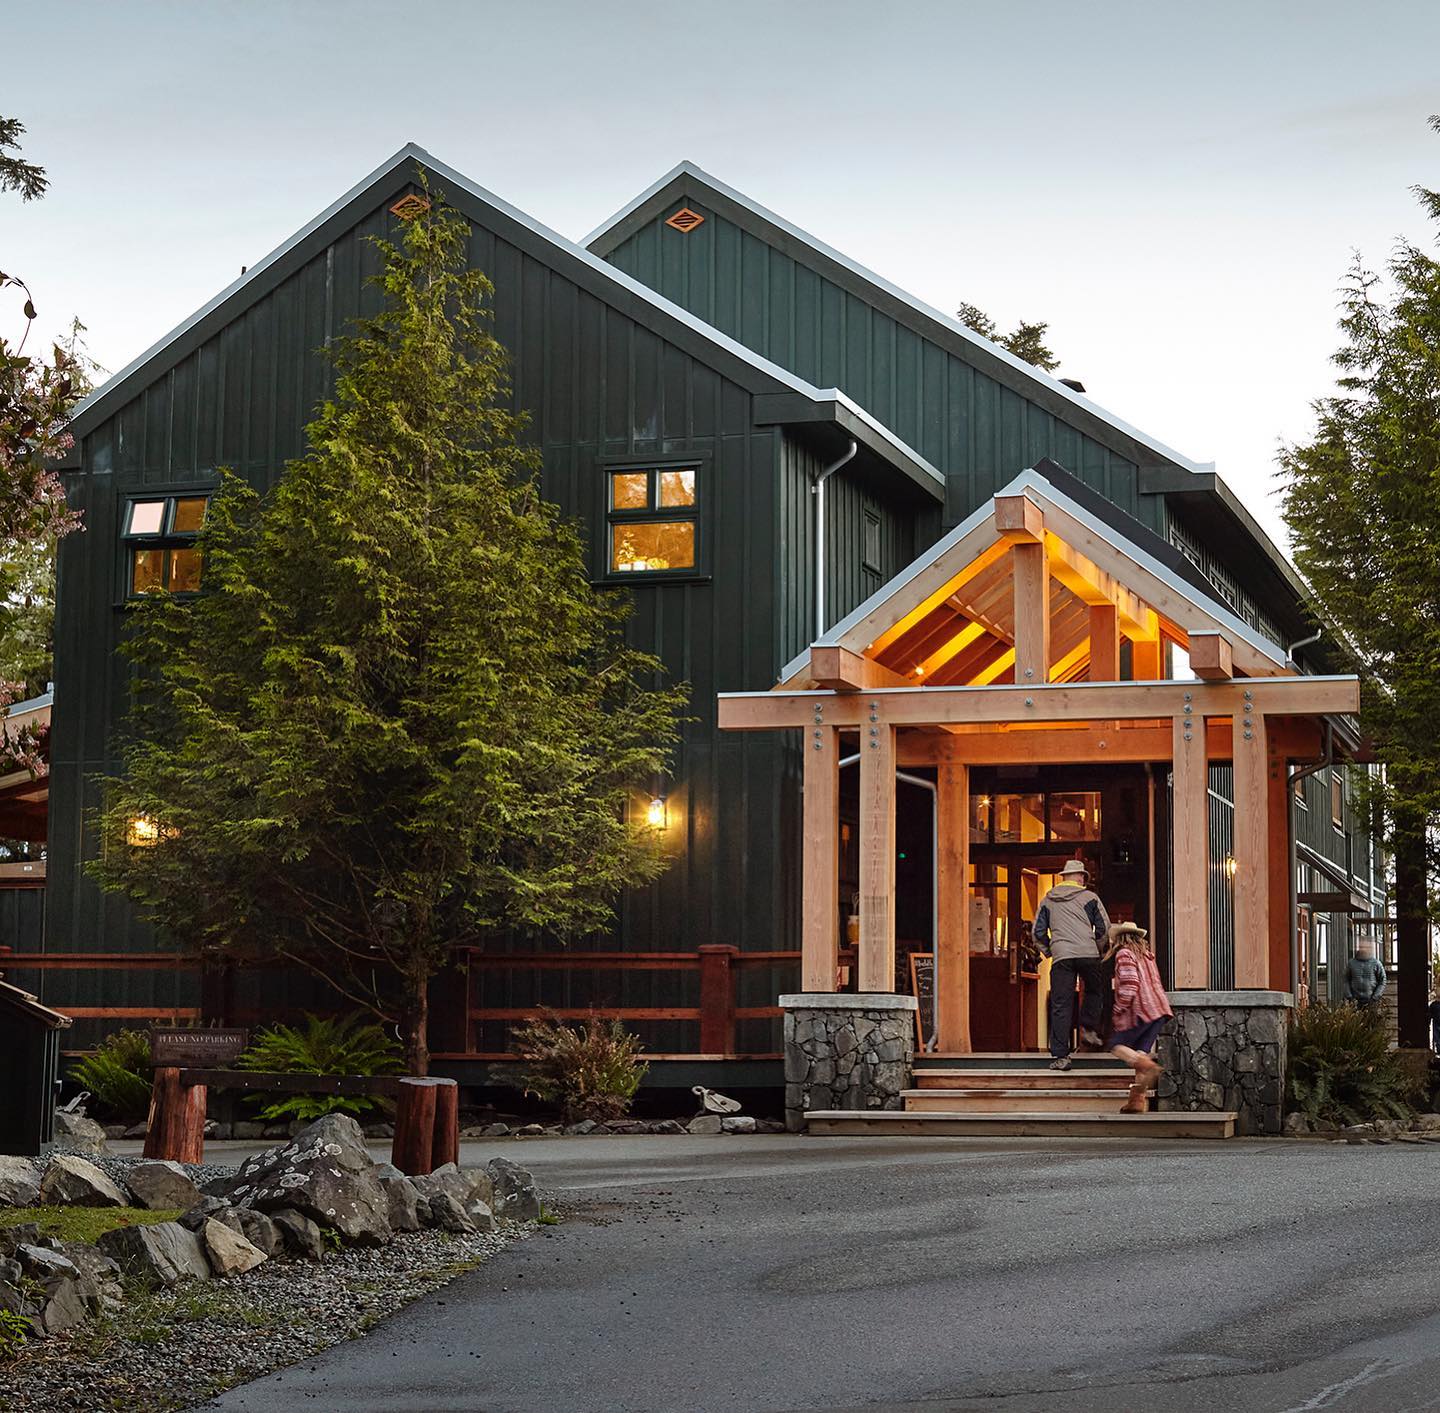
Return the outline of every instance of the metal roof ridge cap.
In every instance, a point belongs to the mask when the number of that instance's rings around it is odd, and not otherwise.
[[[682,173],[702,179],[723,195],[847,269],[879,287],[919,313],[934,320],[1060,396],[1187,471],[1198,472],[1213,471],[1215,462],[1201,463],[1177,451],[1065,385],[1060,380],[1025,361],[863,265],[687,160],[682,162],[585,239],[588,246],[662,190],[666,184]]]
[[[604,234],[617,225],[655,196],[671,182],[683,174],[696,174],[709,179],[702,170],[686,159],[683,159],[672,168],[581,239],[579,243],[587,248]]]

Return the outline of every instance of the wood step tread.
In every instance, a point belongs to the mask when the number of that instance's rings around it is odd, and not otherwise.
[[[929,1101],[947,1097],[983,1097],[992,1099],[1005,1096],[1030,1100],[1048,1097],[1078,1098],[1098,1102],[1112,1102],[1121,1091],[1108,1089],[1081,1089],[1061,1087],[1045,1088],[1006,1088],[948,1086],[910,1089],[902,1091],[902,1097],[917,1097]]]
[[[1236,1113],[1149,1112],[1140,1114],[1098,1113],[978,1113],[939,1111],[836,1111],[811,1111],[807,1116],[807,1127],[813,1135],[855,1136],[876,1135],[908,1136],[1041,1137],[1111,1137],[1126,1136],[1225,1139],[1233,1137]]]

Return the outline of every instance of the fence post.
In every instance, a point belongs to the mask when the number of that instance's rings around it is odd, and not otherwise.
[[[700,973],[700,1052],[704,1054],[732,1054],[735,1050],[735,1017],[736,1003],[732,961],[740,952],[734,945],[702,945],[698,947]]]
[[[436,1101],[431,1159],[432,1170],[448,1163],[458,1163],[458,1083],[453,1080],[437,1080]]]

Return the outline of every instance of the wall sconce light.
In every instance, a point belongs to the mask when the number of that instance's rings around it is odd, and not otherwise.
[[[1225,857],[1223,864],[1224,872],[1228,879],[1233,880],[1236,875],[1238,865],[1234,855],[1230,854]]]
[[[138,815],[130,818],[126,825],[126,844],[135,847],[147,847],[157,844],[160,836],[160,830],[158,824],[150,816]]]
[[[646,822],[649,827],[659,830],[666,828],[668,823],[668,807],[666,798],[660,794],[651,798],[646,807]]]

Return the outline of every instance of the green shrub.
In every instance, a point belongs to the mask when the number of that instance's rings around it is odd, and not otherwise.
[[[1391,1048],[1384,1014],[1379,1007],[1362,1009],[1346,1004],[1337,1007],[1315,1002],[1295,1014],[1290,1027],[1287,1072],[1287,1098],[1290,1108],[1311,1120],[1347,1124],[1411,1116],[1416,1096],[1414,1081]]]
[[[71,1078],[91,1094],[96,1106],[103,1115],[129,1123],[139,1122],[147,1116],[152,1082],[149,1035],[142,1030],[123,1029],[108,1036],[93,1054],[77,1062],[71,1072]]]
[[[26,1339],[34,1333],[32,1325],[26,1317],[14,1311],[3,1309],[0,1313],[0,1362],[7,1362],[13,1360],[23,1346]]]
[[[237,1068],[273,1073],[376,1076],[398,1073],[402,1068],[400,1047],[377,1022],[367,1022],[360,1012],[338,1018],[307,1016],[300,1027],[279,1024],[260,1030],[236,1062]],[[262,1105],[259,1117],[267,1123],[293,1119],[307,1123],[336,1111],[358,1115],[382,1108],[383,1101],[376,1097],[317,1094],[263,1094],[247,1095],[247,1102]]]
[[[540,1019],[517,1028],[511,1036],[517,1053],[525,1064],[523,1079],[526,1093],[559,1107],[567,1123],[589,1118],[598,1122],[619,1118],[627,1112],[649,1065],[636,1059],[642,1046],[639,1038],[625,1031],[618,1019],[606,1020],[593,1013],[581,1026],[568,1025],[544,1011]]]

